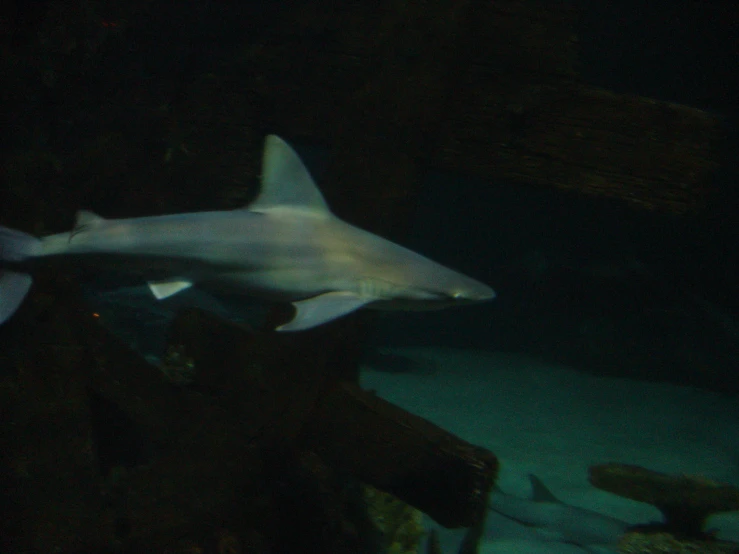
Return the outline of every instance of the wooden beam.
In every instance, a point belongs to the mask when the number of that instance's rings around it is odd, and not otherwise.
[[[375,167],[404,166],[403,175],[415,175],[420,167],[427,166],[524,185],[540,185],[622,200],[632,206],[678,213],[699,209],[705,202],[717,164],[717,144],[721,138],[719,118],[698,109],[605,90],[582,82],[577,73],[576,11],[565,2],[522,0],[448,2],[437,0],[416,8],[394,0],[388,0],[369,17],[360,3],[347,3],[339,10],[324,10],[320,1],[304,8],[306,13],[285,23],[283,36],[291,36],[289,43],[267,45],[251,60],[259,69],[273,104],[277,126],[335,144],[342,153],[371,152]],[[391,209],[404,194],[373,181],[373,195],[391,199],[384,208]],[[373,165],[360,158],[335,172],[340,177],[352,170]],[[324,48],[314,48],[315,35],[321,35]],[[421,164],[413,171],[408,171],[408,159]]]
[[[441,168],[522,184],[540,185],[622,200],[632,206],[676,213],[685,213],[702,207],[710,191],[711,180],[718,166],[716,149],[720,133],[719,119],[698,109],[632,95],[619,94],[581,84],[541,87],[533,85],[522,90],[523,102],[501,106],[495,85],[469,88],[455,100],[453,116],[458,125],[451,125],[429,162]]]

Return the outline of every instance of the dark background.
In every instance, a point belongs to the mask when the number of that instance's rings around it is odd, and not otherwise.
[[[491,284],[500,296],[490,305],[437,313],[378,316],[377,345],[430,344],[526,352],[594,371],[691,383],[722,390],[739,390],[734,374],[739,356],[739,293],[735,284],[739,273],[739,194],[737,186],[737,117],[739,113],[739,9],[734,1],[580,1],[577,30],[581,75],[584,81],[610,89],[698,107],[718,115],[723,121],[722,165],[705,208],[685,216],[639,211],[616,202],[537,188],[485,182],[460,174],[442,174],[428,167],[424,177],[425,193],[413,209],[413,220],[392,238]],[[231,207],[237,201],[223,194],[242,146],[252,149],[264,134],[273,132],[270,105],[251,106],[248,131],[241,128],[239,114],[228,105],[221,116],[232,121],[231,135],[219,135],[213,149],[236,150],[219,158],[223,166],[164,180],[160,171],[161,151],[184,157],[176,121],[169,125],[161,115],[183,104],[186,89],[202,74],[227,75],[232,89],[253,87],[260,75],[232,67],[239,50],[280,41],[280,23],[298,11],[301,2],[184,1],[176,2],[90,3],[86,18],[52,2],[9,2],[0,7],[4,86],[0,90],[0,147],[4,154],[3,187],[13,200],[4,204],[3,223],[42,234],[69,229],[75,209],[85,207],[109,216],[128,216],[175,211]],[[123,146],[100,166],[85,165],[86,182],[72,183],[68,177],[80,151],[104,134],[106,152],[111,152],[109,128],[136,142],[137,149]],[[311,143],[280,129],[297,142],[320,184],[332,145]],[[330,49],[330,36],[304,36],[304,48]],[[33,162],[18,168],[17,152],[28,152]],[[243,171],[254,174],[255,160],[248,160]],[[254,176],[244,179],[253,188]],[[455,195],[446,193],[453,182]]]

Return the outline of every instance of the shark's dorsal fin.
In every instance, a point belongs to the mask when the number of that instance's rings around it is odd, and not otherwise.
[[[561,502],[544,484],[539,478],[532,474],[529,474],[529,478],[532,486],[532,501],[538,502],[561,503]]]
[[[300,210],[312,215],[321,216],[328,216],[330,211],[321,193],[297,153],[283,140],[275,135],[268,135],[265,140],[262,167],[261,192],[254,202],[246,207],[249,211],[260,212],[269,212],[276,209],[285,208]]]

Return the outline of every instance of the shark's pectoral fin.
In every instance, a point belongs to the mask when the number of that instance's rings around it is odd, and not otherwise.
[[[152,281],[148,282],[148,287],[157,300],[161,300],[174,295],[192,286],[192,282],[180,279],[179,280],[165,281]]]
[[[279,331],[298,331],[312,328],[352,312],[373,301],[375,299],[362,297],[346,292],[330,292],[301,301],[293,302],[296,312],[294,318],[289,322],[276,328]]]

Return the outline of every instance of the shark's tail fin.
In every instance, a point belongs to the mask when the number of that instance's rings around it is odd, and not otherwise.
[[[37,238],[22,232],[0,226],[0,323],[4,322],[13,315],[24,299],[32,283],[32,279],[29,274],[4,267],[24,260],[33,256],[38,250],[40,242]]]

